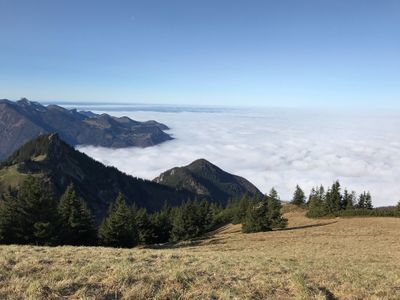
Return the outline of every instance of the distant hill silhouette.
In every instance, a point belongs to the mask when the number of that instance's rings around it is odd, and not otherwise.
[[[254,185],[244,178],[226,172],[215,165],[204,159],[199,159],[186,166],[173,168],[163,173],[153,180],[156,182],[171,187],[179,189],[186,190],[204,197],[213,199],[221,204],[225,204],[229,198],[238,197],[245,194],[262,196],[262,194]]]
[[[88,111],[80,112],[74,109],[70,110],[56,105],[52,105],[44,106],[38,103],[23,99],[16,102],[5,100],[0,100],[0,160],[7,158],[11,153],[28,141],[44,133],[58,133],[62,139],[72,146],[80,144],[109,147],[115,148],[132,146],[145,147],[155,145],[173,138],[163,131],[169,128],[168,127],[155,121],[140,122],[132,120],[127,117],[113,117],[107,114],[98,115]]]

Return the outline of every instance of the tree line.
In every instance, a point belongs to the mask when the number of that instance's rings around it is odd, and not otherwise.
[[[128,205],[123,195],[119,194],[110,206],[107,215],[100,224],[96,223],[84,200],[78,196],[73,185],[68,186],[64,193],[59,199],[55,199],[50,187],[36,177],[28,176],[16,191],[10,189],[0,200],[0,243],[13,244],[58,245],[98,245],[114,247],[133,247],[139,244],[151,244],[173,242],[195,238],[228,222],[241,223],[244,232],[268,231],[274,228],[284,228],[288,221],[281,216],[281,204],[276,191],[272,190],[270,194],[262,198],[244,196],[239,199],[230,201],[226,208],[205,200],[188,200],[176,207],[172,207],[167,204],[160,210],[151,214],[134,204]]]
[[[245,195],[239,199],[233,199],[229,201],[225,209],[221,211],[219,217],[221,223],[225,223],[242,224],[242,230],[244,233],[248,233],[264,231],[269,231],[275,229],[281,229],[287,227],[287,219],[284,218],[282,214],[282,205],[278,193],[273,187],[268,194],[261,198]]]
[[[370,192],[365,191],[358,195],[357,195],[355,191],[350,191],[345,188],[343,192],[339,181],[335,181],[327,190],[323,185],[314,188],[313,187],[307,200],[303,190],[297,185],[291,203],[308,209],[306,215],[307,217],[314,218],[330,216],[400,216],[400,201],[395,208],[374,209]]]
[[[205,200],[188,200],[173,208],[166,203],[161,210],[151,213],[135,204],[129,205],[121,192],[111,204],[107,214],[100,224],[96,223],[84,199],[78,196],[73,185],[68,186],[60,199],[55,199],[50,186],[36,177],[28,176],[16,191],[11,189],[3,195],[0,201],[0,243],[13,244],[58,245],[98,245],[114,247],[133,247],[139,244],[152,244],[181,241],[196,238],[227,223],[241,224],[243,233],[268,231],[287,227],[287,221],[282,214],[282,203],[277,192],[274,188],[266,195],[262,197],[244,195],[237,199],[231,199],[224,207]],[[400,216],[400,202],[396,209],[373,209],[370,192],[364,192],[357,196],[355,192],[350,192],[346,189],[342,192],[340,184],[337,180],[327,191],[323,186],[313,188],[308,198],[300,187],[296,187],[291,203],[308,209],[306,216],[313,218],[328,216]]]

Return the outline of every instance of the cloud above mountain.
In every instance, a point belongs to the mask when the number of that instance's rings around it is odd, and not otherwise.
[[[251,181],[263,192],[267,192],[271,187],[275,187],[283,199],[290,199],[296,184],[301,185],[307,193],[313,186],[321,184],[329,185],[338,178],[343,185],[358,192],[369,190],[373,193],[374,205],[394,205],[400,198],[400,185],[397,180],[400,176],[400,117],[394,113],[378,113],[331,111],[308,111],[291,109],[233,110],[177,111],[119,111],[115,108],[112,115],[127,115],[133,119],[142,120],[154,119],[168,125],[175,140],[156,146],[143,149],[137,148],[111,149],[85,146],[77,148],[107,165],[112,165],[129,174],[140,177],[152,179],[167,169],[188,164],[197,158],[205,158],[227,171],[244,177]]]

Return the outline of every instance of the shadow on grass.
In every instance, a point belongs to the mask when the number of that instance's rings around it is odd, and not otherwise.
[[[201,237],[195,238],[191,240],[180,242],[171,242],[160,244],[147,245],[142,248],[149,249],[174,249],[185,248],[194,247],[202,245],[208,245],[223,244],[226,242],[222,242],[223,238],[213,238],[210,236],[206,235]]]
[[[322,292],[325,297],[326,300],[336,300],[339,298],[336,298],[334,294],[331,291],[324,287],[318,287],[318,290]]]
[[[193,247],[203,245],[208,245],[223,244],[226,242],[222,242],[223,238],[216,238],[215,235],[222,232],[227,228],[229,224],[224,224],[218,227],[211,231],[206,233],[199,237],[194,238],[186,241],[176,242],[169,242],[160,244],[146,245],[142,248],[149,249],[173,249]]]
[[[149,249],[174,249],[194,247],[202,245],[209,245],[224,244],[225,242],[223,238],[218,238],[214,236],[223,231],[227,228],[227,225],[224,225],[210,232],[204,234],[203,236],[191,239],[191,240],[180,242],[170,242],[159,244],[147,245],[142,248]],[[278,231],[286,231],[303,229],[315,227],[320,227],[330,225],[338,222],[336,220],[331,222],[299,226],[280,229],[275,230]]]
[[[316,224],[312,224],[300,226],[291,227],[279,229],[276,231],[283,231],[296,230],[309,228],[316,227],[320,227],[329,225],[337,223],[337,221],[333,221],[331,222]]]

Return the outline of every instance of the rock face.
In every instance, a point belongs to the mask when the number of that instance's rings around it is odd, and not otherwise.
[[[116,148],[136,146],[137,147],[145,147],[155,145],[172,139],[172,137],[163,131],[169,128],[165,125],[154,121],[141,122],[135,121],[127,117],[118,118],[105,114],[98,115],[91,112],[80,112],[74,109],[71,110],[55,105],[44,106],[38,103],[24,99],[14,102],[7,100],[0,100],[0,160],[7,158],[11,153],[28,141],[44,133],[58,133],[61,139],[62,139],[72,146],[81,144]]]
[[[18,188],[19,184],[29,175],[37,176],[52,186],[56,195],[60,196],[69,184],[73,183],[79,196],[84,198],[97,220],[101,220],[106,214],[110,204],[114,201],[119,191],[124,195],[128,203],[134,203],[151,211],[160,210],[166,202],[174,207],[189,198],[194,198],[194,195],[186,191],[178,191],[173,188],[150,181],[132,177],[121,172],[113,167],[107,167],[73,148],[60,139],[57,134],[46,134],[28,142],[21,147],[0,165],[0,194],[10,188]]]
[[[245,194],[259,196],[263,196],[261,192],[251,183],[247,180],[245,178],[228,173],[204,159],[199,159],[186,166],[173,168],[163,173],[153,180],[158,183],[181,190],[186,190],[205,198],[207,198],[224,205],[230,198],[239,197]]]

